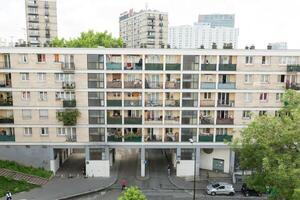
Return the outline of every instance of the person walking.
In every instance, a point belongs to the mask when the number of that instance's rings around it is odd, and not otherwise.
[[[127,181],[124,179],[123,179],[120,181],[122,190],[125,190],[126,189]]]
[[[6,200],[12,200],[12,194],[8,191],[7,190],[6,196]]]
[[[168,176],[170,176],[171,170],[171,168],[169,164],[167,169],[168,171]]]

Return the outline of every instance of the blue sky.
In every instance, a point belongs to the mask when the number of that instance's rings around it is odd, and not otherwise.
[[[149,9],[155,9],[168,12],[169,16],[169,25],[175,25],[192,24],[197,21],[197,14],[224,13],[232,13],[236,15],[236,25],[240,30],[239,43],[239,47],[242,48],[246,45],[255,44],[257,48],[265,48],[267,43],[284,41],[288,42],[289,48],[300,48],[300,30],[299,26],[300,12],[299,13],[300,4],[300,0],[200,0],[58,0],[58,22],[59,36],[67,38],[76,37],[80,32],[92,29],[99,31],[107,30],[117,37],[119,26],[118,21],[118,17],[121,12],[131,9],[137,10],[144,9],[147,3]],[[24,0],[0,0],[1,5],[6,5],[0,7],[0,37],[10,39],[13,35],[13,39],[25,37],[25,15]]]

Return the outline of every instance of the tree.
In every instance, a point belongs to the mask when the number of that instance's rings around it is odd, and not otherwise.
[[[97,48],[98,46],[102,46],[106,48],[117,48],[122,47],[123,43],[122,39],[120,38],[113,38],[111,34],[109,34],[105,31],[106,32],[95,32],[92,30],[87,31],[89,32],[82,32],[79,37],[68,40],[63,39],[65,38],[58,39],[60,38],[54,38],[51,42],[50,46],[55,47],[63,47],[80,48],[84,48],[82,47],[89,48]]]
[[[127,188],[125,192],[117,199],[119,200],[147,200],[144,194],[136,187],[131,187]]]
[[[252,188],[264,193],[268,187],[271,191],[270,199],[286,199],[288,200],[293,199],[292,195],[296,196],[299,191],[298,185],[297,185],[300,178],[300,94],[295,91],[287,90],[282,99],[283,105],[282,109],[278,112],[277,116],[262,116],[258,117],[243,130],[241,139],[237,141],[236,151],[239,152],[240,158],[240,164],[242,169],[248,170],[252,170],[252,175],[246,179],[247,184]]]

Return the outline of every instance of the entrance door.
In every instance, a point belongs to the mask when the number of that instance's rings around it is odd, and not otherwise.
[[[220,172],[224,172],[224,160],[220,159],[215,159],[214,157],[213,162],[213,171]]]

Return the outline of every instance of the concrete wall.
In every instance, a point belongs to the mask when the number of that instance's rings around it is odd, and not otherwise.
[[[29,146],[29,149],[25,146],[2,146],[1,144],[0,149],[0,159],[2,160],[6,160],[15,161],[21,164],[29,166],[38,167],[42,167],[46,169],[50,170],[50,148],[46,146]]]
[[[193,176],[194,174],[194,160],[180,160],[179,164],[178,162],[177,165],[176,176],[182,177],[185,176]]]
[[[55,174],[57,170],[58,170],[60,166],[59,165],[59,155],[57,152],[57,156],[55,160],[50,160],[50,170],[53,171],[54,175]]]
[[[201,149],[200,156],[201,157],[200,164],[200,168],[203,169],[212,170],[213,168],[213,160],[214,158],[219,159],[223,159],[224,161],[224,171],[225,173],[229,173],[230,154],[230,150],[228,149],[214,149],[212,153],[210,154],[205,153],[203,150],[204,149]]]
[[[110,171],[109,160],[90,160],[86,161],[86,173],[88,177],[109,177],[110,175]]]

